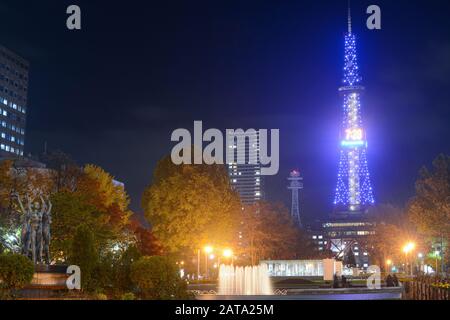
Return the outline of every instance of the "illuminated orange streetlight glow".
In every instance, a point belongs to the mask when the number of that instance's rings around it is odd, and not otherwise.
[[[233,256],[233,251],[230,249],[224,249],[223,251],[223,255],[225,258],[229,258]]]
[[[408,254],[414,250],[416,245],[412,242],[408,242],[403,248],[403,252],[405,253],[406,263],[407,266],[408,264]],[[410,266],[410,272],[411,276],[413,275],[412,264]]]
[[[213,247],[208,245],[204,247],[204,249],[205,253],[209,254],[213,252]]]
[[[415,249],[415,243],[411,242],[407,243],[403,248],[403,251],[406,255],[407,254]]]

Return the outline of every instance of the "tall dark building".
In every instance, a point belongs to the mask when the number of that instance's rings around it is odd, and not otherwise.
[[[24,153],[25,134],[27,106],[28,84],[29,64],[26,60],[4,47],[0,45],[0,158],[7,158],[22,157]]]

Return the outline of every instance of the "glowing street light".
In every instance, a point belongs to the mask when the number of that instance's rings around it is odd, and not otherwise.
[[[212,246],[208,245],[207,245],[202,249],[204,249],[205,255],[205,277],[208,278],[208,255],[212,255],[212,253],[214,250]]]
[[[403,252],[405,253],[406,263],[408,263],[408,254],[414,250],[415,248],[415,243],[412,242],[408,242],[403,248]],[[410,263],[410,269],[411,277],[413,274],[412,263],[411,265]]]
[[[213,247],[208,245],[204,247],[204,250],[206,254],[211,254],[213,251]]]
[[[403,248],[403,251],[406,255],[407,254],[415,249],[415,243],[411,242],[407,243]]]
[[[230,249],[224,249],[223,251],[223,255],[225,258],[229,258],[233,256],[233,251]]]

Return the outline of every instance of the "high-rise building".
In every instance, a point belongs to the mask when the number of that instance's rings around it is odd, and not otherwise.
[[[231,183],[233,187],[239,194],[243,205],[252,205],[263,199],[264,195],[263,188],[263,179],[261,175],[261,166],[259,158],[259,131],[251,129],[246,131],[236,130],[231,133],[227,131],[227,148],[232,149],[234,152],[227,153],[227,157],[228,171]]]
[[[299,171],[297,170],[293,170],[290,174],[288,178],[289,183],[288,188],[289,191],[290,189],[292,193],[291,206],[291,216],[294,222],[298,227],[302,227],[302,222],[300,214],[299,199],[299,190],[303,189],[303,181],[302,183],[303,178],[301,176]]]
[[[341,136],[339,169],[334,203],[335,209],[335,215],[353,216],[363,213],[371,206],[375,204],[367,162],[367,139],[366,132],[363,125],[361,107],[361,98],[364,88],[361,84],[362,79],[360,75],[357,56],[356,37],[352,32],[351,19],[351,13],[349,7],[348,18],[348,31],[345,35],[345,56],[343,86],[339,90],[343,98],[343,115]]]
[[[21,57],[4,47],[0,45],[0,158],[22,157],[24,153],[25,135],[27,105],[29,63]]]

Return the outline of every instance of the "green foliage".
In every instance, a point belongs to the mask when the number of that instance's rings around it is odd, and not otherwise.
[[[112,242],[120,242],[125,240],[127,234],[126,229],[131,213],[128,209],[129,200],[123,186],[115,184],[112,176],[99,167],[88,165],[84,169],[77,177],[76,188],[73,190],[63,189],[52,196],[53,206],[52,240],[51,247],[53,257],[59,258],[65,260],[72,245],[73,237],[77,228],[81,225],[87,225],[93,232],[99,254],[109,250]]]
[[[131,278],[131,268],[134,262],[138,261],[142,256],[138,249],[134,246],[130,246],[120,257],[115,265],[115,274],[114,285],[118,290],[125,291],[130,290],[134,288],[133,282]]]
[[[0,254],[0,279],[1,285],[5,288],[9,290],[22,288],[26,285],[30,283],[33,277],[34,271],[34,266],[32,262],[27,257],[17,254]]]
[[[96,267],[98,263],[99,258],[95,243],[93,232],[86,226],[82,225],[77,230],[72,243],[72,248],[70,252],[69,260],[71,264],[78,265],[82,272],[82,289],[88,291],[93,289],[94,282],[93,277],[95,276],[94,272]]]
[[[150,257],[146,256],[133,263],[131,267],[131,278],[140,291],[141,294],[144,299],[160,299],[164,300],[173,299],[185,299],[188,297],[187,292],[187,285],[180,277],[178,269],[173,261],[166,257],[154,256]]]
[[[136,300],[136,298],[134,294],[130,292],[128,292],[126,293],[121,296],[121,300]]]
[[[168,156],[159,162],[154,172],[153,184],[145,190],[142,200],[142,205],[146,218],[152,226],[152,231],[162,244],[167,252],[176,253],[190,249],[194,250],[206,243],[226,245],[236,239],[239,220],[240,206],[239,196],[232,190],[227,173],[223,165],[184,165],[174,166]]]

